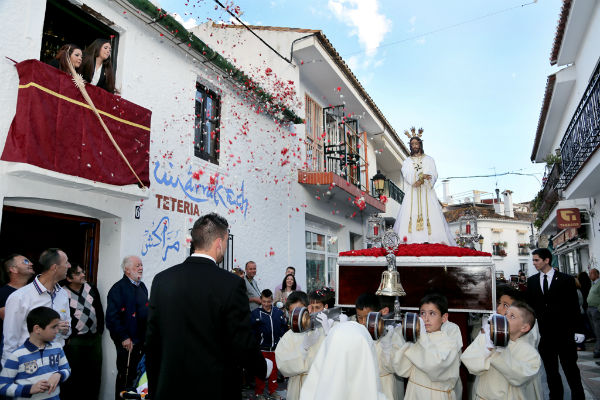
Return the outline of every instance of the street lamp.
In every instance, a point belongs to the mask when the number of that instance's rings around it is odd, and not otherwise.
[[[386,180],[386,177],[382,174],[380,170],[378,170],[376,174],[372,177],[372,183],[373,181],[374,189],[380,197],[383,193]]]

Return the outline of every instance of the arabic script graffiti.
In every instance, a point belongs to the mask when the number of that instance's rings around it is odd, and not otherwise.
[[[144,241],[142,245],[142,250],[141,252],[142,256],[146,256],[152,248],[158,248],[161,253],[162,260],[166,261],[170,249],[179,252],[180,248],[180,243],[177,239],[180,233],[180,230],[169,230],[169,226],[170,222],[169,217],[163,216],[158,223],[152,222],[152,226],[148,229],[144,231]]]
[[[178,173],[174,171],[172,163],[168,162],[168,169],[162,166],[159,161],[155,161],[154,178],[157,184],[175,188],[179,188],[184,195],[193,201],[199,203],[213,201],[216,206],[222,206],[228,209],[233,206],[239,208],[245,219],[249,204],[248,199],[245,198],[244,180],[238,192],[219,183],[212,185],[204,185],[193,180],[192,166],[189,166],[184,177],[180,177]]]

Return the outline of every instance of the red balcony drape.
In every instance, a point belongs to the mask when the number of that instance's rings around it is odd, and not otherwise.
[[[19,77],[19,87],[16,113],[11,125],[1,159],[5,161],[21,162],[66,174],[115,185],[137,184],[137,180],[118,153],[72,80],[71,76],[55,68],[35,60],[27,60],[16,64]],[[151,111],[92,85],[86,85],[86,89],[119,146],[144,184],[149,187],[149,154]]]

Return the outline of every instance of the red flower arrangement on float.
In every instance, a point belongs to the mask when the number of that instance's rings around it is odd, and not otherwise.
[[[415,257],[426,256],[441,256],[464,257],[482,256],[491,257],[490,253],[478,251],[473,249],[445,245],[443,244],[400,244],[394,254],[398,257],[403,256],[411,256]],[[355,250],[343,252],[339,252],[339,256],[370,256],[379,257],[387,255],[387,251],[382,248],[368,248],[370,249]]]

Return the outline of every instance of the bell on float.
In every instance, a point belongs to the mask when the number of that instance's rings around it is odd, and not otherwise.
[[[382,274],[381,282],[379,288],[376,293],[376,295],[393,296],[405,296],[406,294],[400,282],[400,276],[398,270],[385,270]]]

